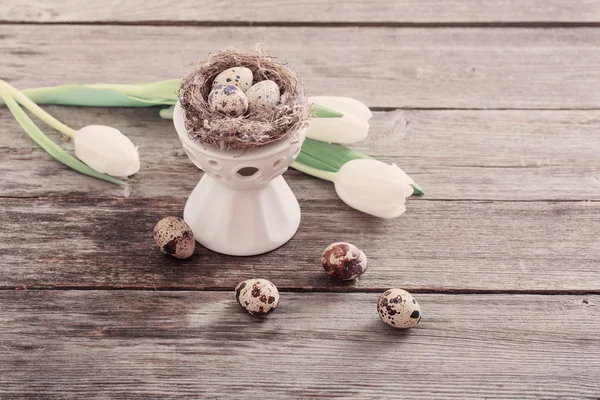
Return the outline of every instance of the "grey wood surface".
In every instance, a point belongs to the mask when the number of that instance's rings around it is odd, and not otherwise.
[[[0,292],[0,325],[3,331],[0,349],[0,397],[7,398],[34,398],[40,393],[49,398],[97,398],[128,399],[152,395],[156,398],[352,398],[485,399],[597,399],[600,370],[600,296],[470,295],[418,294],[423,314],[422,324],[408,332],[400,332],[381,323],[374,308],[378,294],[282,293],[279,308],[263,322],[250,316],[237,305],[232,292],[72,291]]]
[[[337,197],[331,184],[290,170],[285,175],[301,204],[304,219],[296,237],[281,249],[259,257],[235,258],[214,254],[198,246],[194,258],[177,262],[158,253],[151,238],[152,225],[164,215],[181,215],[185,200],[201,175],[182,152],[170,121],[159,120],[156,109],[48,107],[49,111],[73,128],[99,123],[119,128],[140,146],[142,170],[123,188],[80,175],[53,160],[24,135],[5,108],[0,105],[0,399],[37,398],[233,398],[574,399],[600,399],[600,279],[598,271],[600,256],[600,80],[597,71],[600,60],[600,1],[517,0],[338,1],[257,0],[252,7],[229,1],[115,1],[33,0],[0,3],[0,77],[22,88],[76,82],[141,82],[182,76],[192,62],[224,46],[264,43],[268,51],[298,69],[310,93],[356,97],[376,109],[367,141],[352,146],[387,162],[397,162],[425,189],[425,197],[408,199],[408,212],[397,220],[383,221],[348,208]],[[357,282],[342,284],[329,280],[318,263],[322,248],[339,239],[357,243],[369,256],[369,271]],[[379,322],[375,307],[378,293],[393,286],[412,290],[422,307],[424,322],[409,332],[396,331]],[[280,308],[265,321],[245,314],[233,300],[232,288],[241,280],[254,277],[269,278],[282,290]],[[49,135],[67,149],[72,147],[56,134]]]
[[[428,195],[418,200],[569,200],[600,201],[600,134],[600,112],[596,110],[504,110],[396,110],[374,113],[369,138],[351,146],[387,162],[395,162],[413,177]],[[142,169],[125,188],[102,182],[74,173],[51,158],[23,133],[6,108],[0,108],[0,170],[6,172],[0,190],[0,196],[20,197],[74,195],[141,197],[168,197],[187,198],[201,175],[185,155],[170,121],[160,120],[157,109],[132,109],[74,108],[53,106],[46,109],[69,126],[80,127],[89,124],[103,124],[116,127],[129,136],[140,149]],[[338,199],[332,185],[290,170],[286,175],[300,200]],[[66,149],[73,147],[48,127],[45,131]]]
[[[130,22],[139,23],[170,23],[176,22],[219,23],[224,21],[243,23],[372,23],[428,23],[432,24],[447,23],[529,23],[533,22],[552,23],[561,22],[576,23],[600,21],[600,4],[593,0],[530,0],[526,1],[514,0],[489,1],[483,0],[371,0],[348,0],[337,2],[324,2],[320,0],[253,0],[249,3],[242,3],[229,0],[208,0],[201,3],[193,0],[112,0],[82,2],[77,0],[28,0],[24,3],[14,3],[0,6],[0,20],[31,22],[93,22],[116,23]]]
[[[339,200],[302,200],[303,218],[299,231],[290,243],[268,254],[254,257],[234,258],[215,254],[198,246],[195,257],[182,262],[158,255],[151,234],[154,224],[165,215],[181,215],[185,202],[183,198],[109,199],[78,197],[65,198],[17,199],[0,199],[3,223],[3,241],[0,245],[0,288],[137,288],[160,289],[232,289],[241,281],[257,276],[272,280],[282,288],[339,291],[384,291],[389,285],[422,291],[499,291],[600,292],[598,281],[598,261],[600,257],[600,202],[528,202],[410,201],[407,213],[400,220],[382,221],[350,209]],[[350,241],[363,249],[369,258],[369,270],[355,283],[340,284],[327,276],[320,265],[320,256],[326,246],[335,241]]]
[[[600,60],[600,38],[596,28],[550,29],[510,28],[441,28],[343,27],[213,27],[58,25],[0,25],[0,77],[22,88],[56,84],[90,82],[136,82],[153,81],[181,76],[188,66],[216,49],[228,46],[252,46],[262,41],[267,51],[293,66],[301,75],[310,95],[343,95],[360,99],[372,107],[393,108],[401,107],[426,108],[499,108],[519,109],[542,108],[600,108],[597,70]],[[44,74],[39,73],[39,65],[44,65]]]

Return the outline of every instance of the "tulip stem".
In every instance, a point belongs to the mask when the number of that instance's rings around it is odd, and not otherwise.
[[[165,108],[161,108],[159,112],[160,117],[164,119],[173,119],[174,115],[174,106],[172,106]]]
[[[28,116],[21,108],[17,102],[12,96],[7,86],[0,81],[0,98],[2,98],[17,122],[28,135],[49,154],[58,161],[81,173],[124,186],[125,182],[106,174],[100,173],[94,170],[76,158],[67,153],[59,146],[50,140]]]
[[[13,98],[30,111],[34,115],[47,124],[63,134],[73,139],[76,135],[76,131],[61,122],[52,116],[32,101],[20,91],[8,83],[0,79],[0,85],[4,85]]]
[[[291,164],[291,167],[302,172],[315,177],[329,181],[333,181],[337,173],[321,170],[316,168],[310,167],[296,161]]]

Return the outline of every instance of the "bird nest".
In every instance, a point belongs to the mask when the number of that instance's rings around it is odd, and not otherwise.
[[[200,61],[184,79],[179,94],[180,103],[184,114],[185,124],[191,138],[206,144],[225,150],[242,150],[260,147],[278,141],[286,139],[297,142],[299,130],[307,125],[309,116],[309,106],[303,85],[296,73],[265,55],[258,49],[255,53],[227,50],[209,55],[207,59]],[[211,91],[213,81],[218,74],[227,69],[240,66],[246,67],[253,71],[254,83],[268,79],[276,82],[280,89],[281,97],[279,104],[254,110],[240,117],[232,117],[211,109],[208,103],[208,96]]]

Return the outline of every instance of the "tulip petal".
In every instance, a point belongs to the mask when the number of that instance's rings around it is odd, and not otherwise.
[[[389,203],[379,202],[373,199],[361,198],[355,196],[351,193],[347,192],[343,186],[339,185],[335,185],[336,191],[341,200],[349,206],[359,211],[381,218],[395,218],[401,215],[406,211],[404,198],[397,199],[396,203]]]
[[[399,168],[395,165],[391,165],[372,159],[360,159],[353,160],[343,165],[336,177],[336,181],[348,188],[352,188],[360,196],[363,194],[370,197],[374,197],[380,200],[385,201],[396,198],[405,198],[411,195],[413,190],[410,185],[412,180]]]
[[[308,98],[309,103],[314,103],[334,109],[343,113],[344,114],[349,114],[358,119],[367,121],[372,117],[372,113],[366,105],[358,100],[347,97],[325,96],[314,96]]]
[[[140,166],[139,155],[137,149],[129,139],[118,130],[112,127],[97,125],[90,125],[78,130],[74,140],[75,152],[77,157],[95,170],[101,172],[114,176],[129,176],[139,172]]]
[[[336,143],[345,144],[357,142],[365,139],[368,133],[369,125],[366,121],[357,119],[351,115],[346,114],[340,118],[311,118],[307,132],[307,137],[312,139],[329,143]]]
[[[356,209],[372,215],[384,218],[393,218],[402,214],[405,210],[405,199],[413,193],[412,180],[399,168],[395,164],[389,165],[373,159],[356,159],[344,164],[334,178],[336,191],[341,199],[347,204]]]

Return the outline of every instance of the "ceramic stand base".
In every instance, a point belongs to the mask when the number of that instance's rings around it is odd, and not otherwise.
[[[246,256],[264,253],[280,247],[293,237],[300,224],[300,207],[293,193],[283,178],[279,176],[261,188],[253,190],[237,189],[226,187],[210,176],[205,174],[189,197],[184,210],[184,220],[191,228],[197,241],[207,248],[216,252],[237,256]]]
[[[273,250],[283,245],[293,237],[300,225],[300,208],[297,200],[282,175],[300,152],[305,132],[299,132],[296,140],[284,140],[255,149],[243,151],[226,151],[205,145],[190,138],[185,127],[183,112],[178,102],[174,111],[174,124],[185,151],[192,162],[206,172],[188,199],[184,211],[184,220],[191,228],[197,241],[208,249],[224,254],[238,256],[247,256],[260,254]]]

